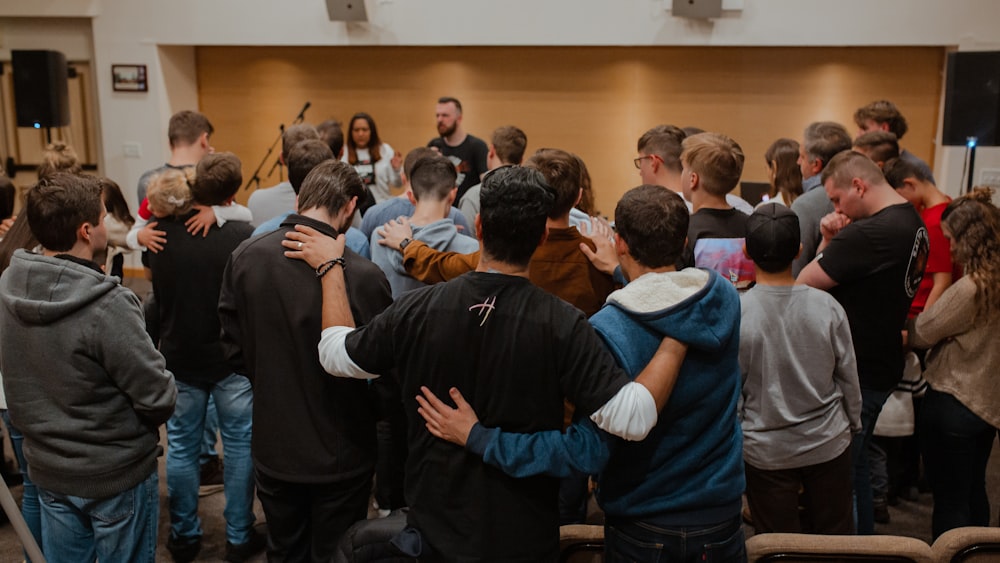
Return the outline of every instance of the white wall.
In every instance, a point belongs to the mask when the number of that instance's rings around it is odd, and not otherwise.
[[[102,171],[132,191],[141,172],[161,164],[168,155],[165,134],[167,117],[177,109],[191,108],[198,98],[192,45],[706,45],[718,46],[941,45],[967,50],[1000,49],[1000,36],[993,27],[1000,19],[1000,3],[995,0],[842,0],[833,3],[810,0],[735,0],[744,7],[712,22],[690,21],[669,15],[670,0],[379,0],[366,0],[370,23],[352,24],[328,21],[324,0],[277,1],[269,0],[0,0],[0,55],[12,48],[47,46],[72,50],[79,41],[76,23],[68,30],[65,18],[92,18],[93,61],[99,78],[111,64],[147,64],[151,91],[142,94],[113,92],[109,80],[99,79],[98,98],[103,150]],[[936,168],[939,183],[954,193],[962,167],[962,149],[937,150]],[[977,167],[1000,167],[1000,149],[981,149]],[[122,145],[137,142],[142,148],[141,158],[125,158]]]

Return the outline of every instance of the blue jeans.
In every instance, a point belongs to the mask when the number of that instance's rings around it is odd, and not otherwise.
[[[891,391],[875,391],[861,388],[862,410],[861,415],[862,431],[854,436],[852,440],[851,449],[853,468],[853,479],[856,507],[856,533],[863,535],[870,535],[874,533],[874,518],[873,497],[869,459],[869,446],[876,422],[884,404]]]
[[[213,398],[209,394],[203,437],[203,443],[199,461],[202,464],[206,463],[217,457],[216,447],[218,427],[218,416]]]
[[[252,390],[248,378],[233,374],[217,382],[209,390],[177,380],[178,395],[174,412],[167,424],[168,449],[166,466],[171,526],[171,536],[181,541],[189,541],[201,537],[202,532],[197,512],[200,481],[199,457],[202,450],[204,425],[209,394],[214,398],[218,414],[224,457],[224,487],[226,502],[224,512],[227,541],[233,544],[243,544],[249,540],[254,520],[252,509],[253,481],[252,465],[250,455],[252,416]]]
[[[934,539],[949,529],[968,526],[989,526],[990,510],[985,483],[987,465],[997,430],[968,409],[952,395],[928,388],[918,421],[921,445],[927,477],[932,490],[934,501],[932,520],[932,530]]]
[[[28,473],[28,465],[23,453],[23,435],[12,424],[7,410],[1,410],[2,418],[10,437],[11,443],[23,481],[23,487],[21,513],[29,529],[40,549],[42,545],[41,514],[37,488],[30,479]],[[26,561],[30,562],[25,553]]]
[[[740,515],[727,521],[708,527],[663,528],[635,520],[608,519],[605,529],[605,560],[611,563],[638,562],[686,562],[695,563],[708,562],[746,562],[745,540]]]
[[[128,490],[106,499],[91,499],[56,493],[38,488],[41,504],[43,549],[47,560],[54,561],[91,562],[96,560],[105,561],[155,562],[159,505],[157,472],[153,471],[143,482]]]

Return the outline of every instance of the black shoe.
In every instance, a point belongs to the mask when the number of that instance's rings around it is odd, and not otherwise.
[[[224,482],[224,461],[216,457],[201,465],[200,470],[200,486],[217,485],[222,485]]]
[[[171,534],[168,538],[166,546],[172,557],[175,563],[187,563],[193,561],[197,556],[201,547],[201,538],[199,537],[182,540],[175,537]]]
[[[873,509],[874,521],[881,524],[886,524],[890,522],[890,515],[888,509],[888,503],[886,497],[882,496],[873,498]]]
[[[227,541],[226,548],[225,561],[232,563],[242,563],[265,549],[267,544],[266,535],[261,533],[256,530],[251,530],[250,537],[246,543],[235,545]]]

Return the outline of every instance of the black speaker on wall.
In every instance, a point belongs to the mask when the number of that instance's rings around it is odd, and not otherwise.
[[[35,50],[12,50],[12,60],[17,126],[38,128],[59,127],[69,125],[70,121],[68,85],[68,67],[65,55],[57,51]]]
[[[969,137],[977,137],[977,146],[1000,146],[1000,52],[957,52],[948,54],[946,92],[942,140],[944,145],[957,146],[966,146]]]

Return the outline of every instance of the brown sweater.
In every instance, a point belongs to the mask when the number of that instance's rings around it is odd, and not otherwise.
[[[529,268],[529,279],[536,285],[580,309],[589,317],[602,307],[607,297],[615,288],[611,277],[595,269],[579,248],[581,241],[594,249],[594,244],[574,227],[562,228],[549,228],[546,242],[538,248],[532,258]],[[408,274],[420,281],[429,284],[443,282],[475,269],[479,261],[479,253],[463,254],[452,252],[439,252],[418,241],[413,241],[405,247],[403,264]]]
[[[931,348],[927,358],[927,367],[924,376],[935,390],[951,394],[972,412],[994,427],[1000,428],[1000,378],[996,378],[996,367],[1000,361],[1000,315],[989,316],[982,311],[974,323],[976,286],[969,276],[965,276],[948,288],[935,303],[915,318],[907,321],[910,345],[919,348]]]

